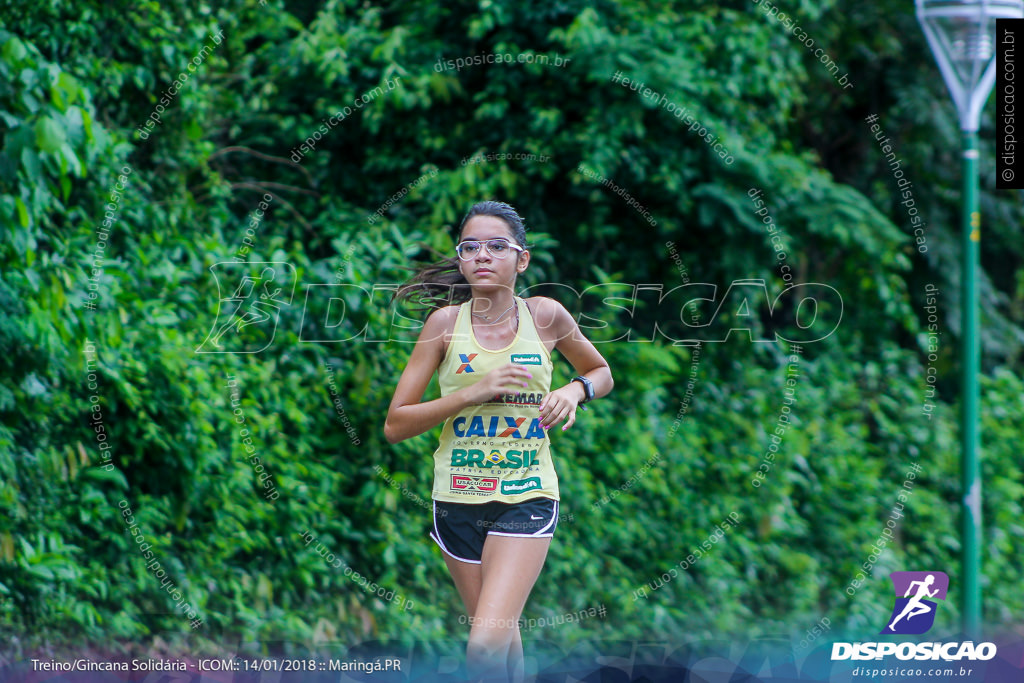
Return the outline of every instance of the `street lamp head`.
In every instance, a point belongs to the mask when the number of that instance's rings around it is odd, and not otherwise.
[[[957,108],[962,129],[967,132],[977,132],[981,110],[991,91],[995,78],[995,65],[993,44],[996,18],[1024,18],[1024,0],[916,0],[917,16]]]

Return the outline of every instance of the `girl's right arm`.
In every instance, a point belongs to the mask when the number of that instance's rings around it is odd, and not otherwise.
[[[445,351],[444,336],[453,325],[458,310],[456,306],[434,311],[427,319],[397,386],[389,409],[384,428],[386,441],[393,444],[424,433],[470,405],[481,403],[499,393],[526,385],[529,372],[526,368],[509,363],[486,374],[476,383],[434,400],[420,403],[431,378],[443,359]]]

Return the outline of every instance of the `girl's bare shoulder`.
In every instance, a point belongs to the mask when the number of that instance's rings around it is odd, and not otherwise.
[[[525,299],[533,316],[537,325],[543,328],[550,328],[556,320],[565,309],[557,300],[544,296],[533,296]]]
[[[450,305],[436,309],[429,315],[424,323],[423,331],[425,337],[435,340],[440,339],[442,348],[441,357],[445,356],[452,336],[460,307],[460,305]]]

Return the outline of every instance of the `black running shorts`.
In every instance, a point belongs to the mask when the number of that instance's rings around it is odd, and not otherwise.
[[[430,535],[445,553],[458,560],[469,563],[480,564],[484,542],[488,534],[517,537],[541,538],[553,536],[558,520],[558,501],[547,498],[536,498],[518,503],[506,503],[494,501],[478,504],[468,504],[434,501],[433,526]]]

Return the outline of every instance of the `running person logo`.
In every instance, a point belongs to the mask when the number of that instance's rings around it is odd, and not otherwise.
[[[297,279],[296,272],[290,264],[282,262],[221,262],[209,267],[216,280],[220,295],[216,318],[206,338],[196,349],[196,353],[256,353],[265,349],[273,342],[282,308],[291,304]],[[219,275],[224,275],[225,282],[238,283],[232,287],[225,287]]]
[[[880,634],[894,634],[913,635],[926,633],[933,625],[938,603],[931,599],[946,600],[949,580],[945,573],[938,571],[915,572],[909,571],[897,571],[890,574],[896,596],[895,605],[885,628]]]

